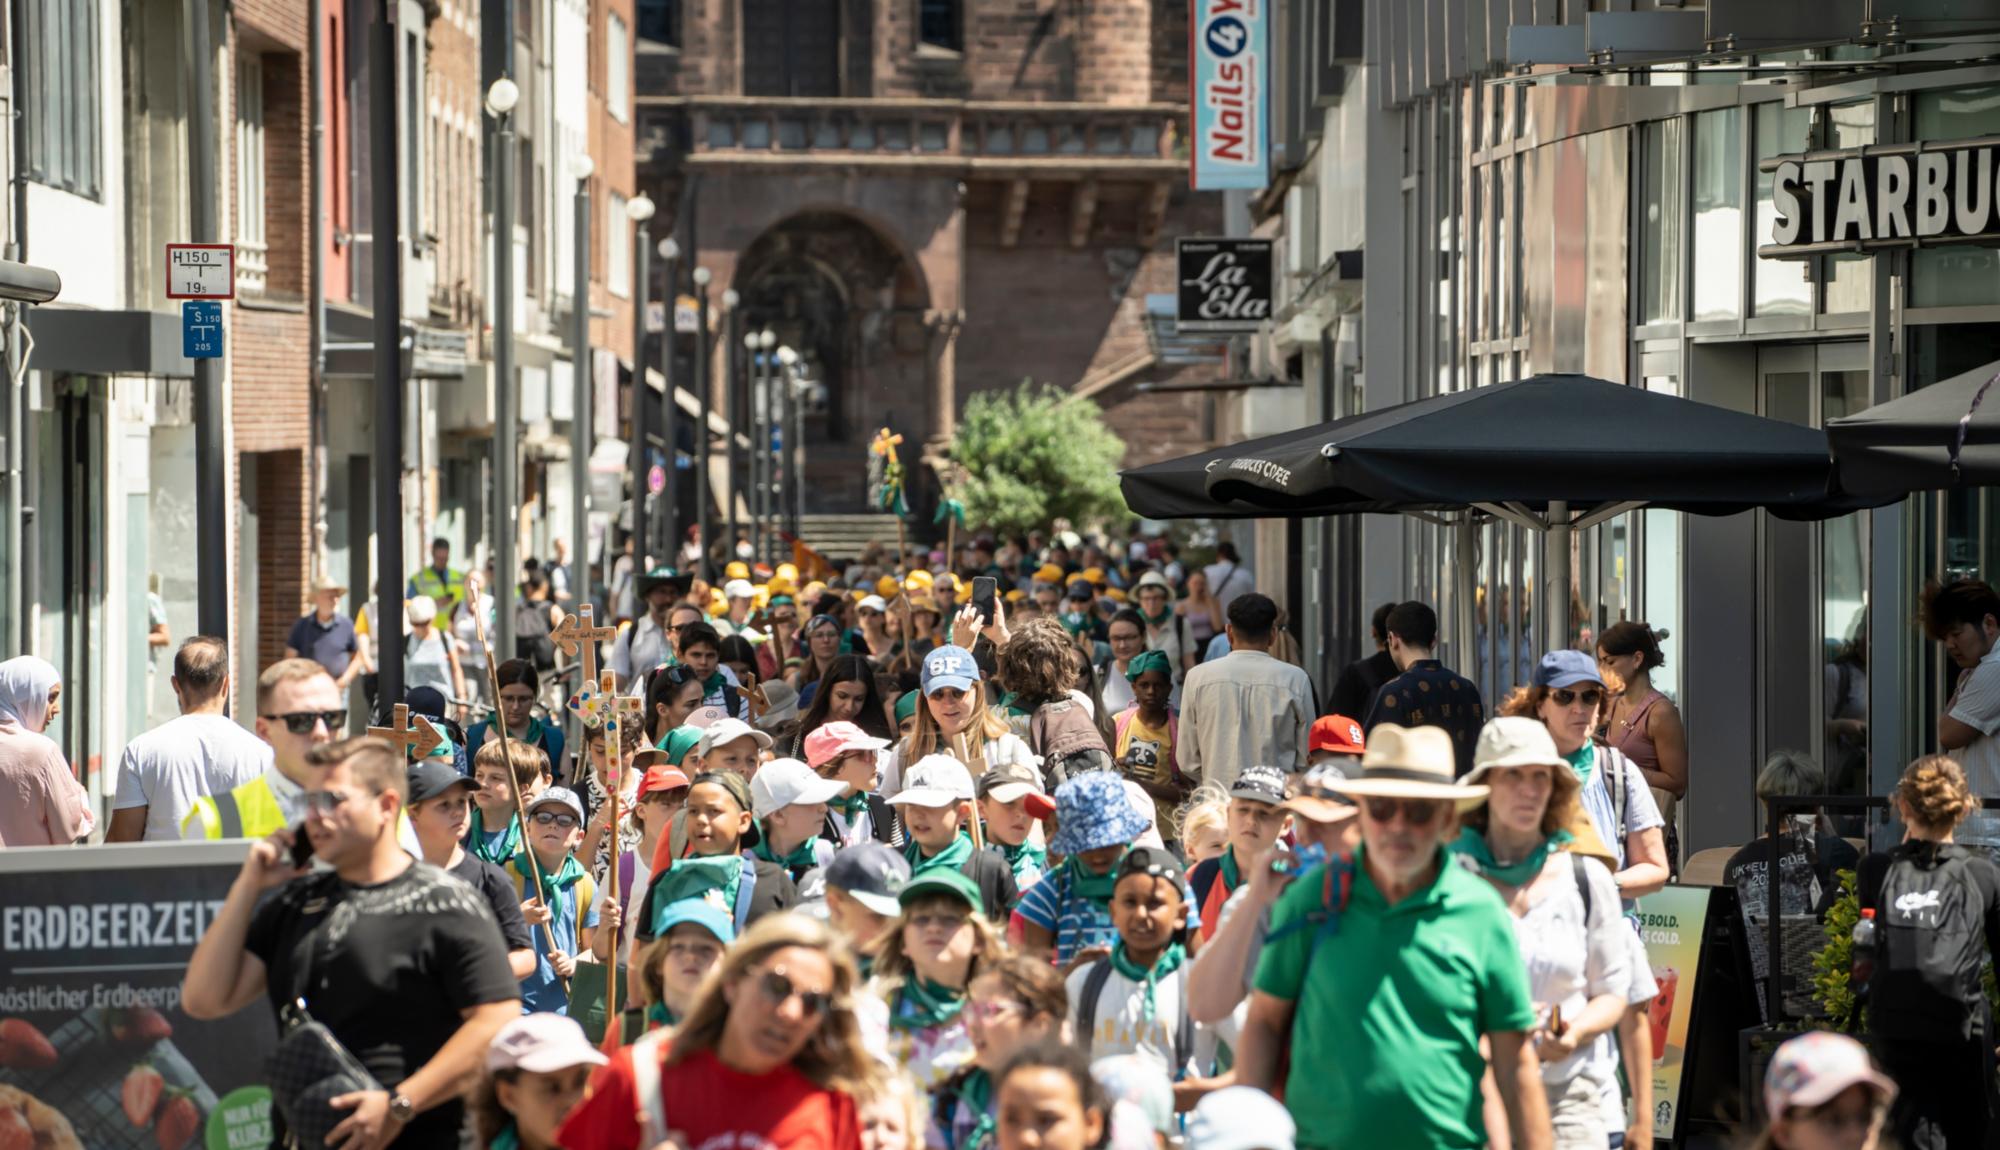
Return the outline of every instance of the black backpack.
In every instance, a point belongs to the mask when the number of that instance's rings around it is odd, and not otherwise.
[[[1983,896],[1971,872],[1974,859],[1958,846],[1912,843],[1869,861],[1879,873],[1871,899],[1865,887],[1860,905],[1876,909],[1877,955],[1869,992],[1870,1029],[1891,1030],[1900,1035],[1968,1039],[1985,1013],[1980,981],[1985,949]]]
[[[552,626],[550,622],[548,601],[523,600],[516,603],[514,607],[515,657],[529,661],[539,670],[549,670],[555,667],[555,647],[550,637]]]

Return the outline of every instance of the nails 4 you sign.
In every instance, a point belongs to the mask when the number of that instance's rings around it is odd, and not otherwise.
[[[1271,317],[1274,287],[1273,240],[1252,238],[1182,238],[1177,241],[1178,298],[1176,320],[1180,331],[1253,331]]]

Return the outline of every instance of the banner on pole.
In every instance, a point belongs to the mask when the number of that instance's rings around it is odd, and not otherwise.
[[[1267,187],[1269,175],[1269,95],[1268,0],[1196,0],[1190,25],[1190,68],[1194,83],[1191,111],[1192,167],[1189,184],[1196,190],[1253,190]]]

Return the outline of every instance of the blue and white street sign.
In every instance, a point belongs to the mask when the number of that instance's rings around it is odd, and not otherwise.
[[[186,301],[183,305],[183,355],[191,359],[222,357],[224,336],[223,317],[223,306],[220,302]]]

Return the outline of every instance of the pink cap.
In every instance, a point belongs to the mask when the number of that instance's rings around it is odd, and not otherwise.
[[[1766,1111],[1771,1118],[1781,1116],[1794,1107],[1810,1108],[1825,1104],[1853,1085],[1866,1085],[1877,1091],[1885,1102],[1893,1099],[1898,1091],[1893,1081],[1875,1069],[1864,1046],[1848,1036],[1826,1031],[1812,1031],[1784,1042],[1775,1053],[1767,1071],[1764,1087]]]
[[[856,724],[845,721],[834,721],[823,724],[807,735],[804,744],[805,756],[808,764],[816,769],[851,751],[880,751],[889,745],[888,740],[870,736]]]
[[[510,1021],[496,1034],[487,1051],[485,1062],[488,1071],[520,1070],[535,1073],[549,1073],[581,1065],[600,1066],[608,1060],[592,1046],[579,1023],[564,1016],[551,1013],[531,1013]]]

